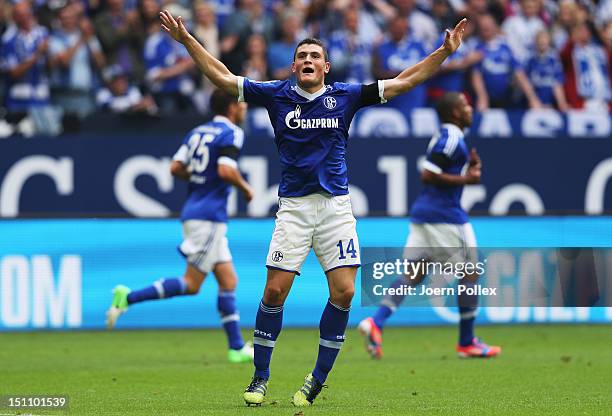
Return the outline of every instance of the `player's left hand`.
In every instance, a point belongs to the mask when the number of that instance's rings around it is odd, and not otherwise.
[[[472,148],[470,152],[470,156],[469,165],[471,167],[478,167],[480,170],[482,166],[481,159],[475,148]]]
[[[168,10],[164,10],[159,14],[161,22],[161,26],[164,31],[170,34],[172,38],[181,43],[184,43],[188,39],[190,35],[185,26],[181,16],[179,16],[176,20]]]
[[[447,29],[445,33],[444,46],[445,50],[451,54],[455,52],[459,47],[462,41],[463,36],[467,22],[467,18],[464,18],[458,23],[452,31]]]

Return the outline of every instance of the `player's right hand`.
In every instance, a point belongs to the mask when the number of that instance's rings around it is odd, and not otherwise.
[[[249,186],[248,185],[242,190],[245,199],[247,202],[248,203],[253,199],[254,195],[253,189]]]
[[[172,38],[181,43],[187,40],[190,35],[186,28],[180,15],[176,20],[167,9],[160,13],[161,26],[163,30],[170,34]]]
[[[465,183],[468,184],[476,184],[480,183],[481,177],[481,170],[480,166],[475,165],[473,166],[469,166],[466,173],[465,178]]]

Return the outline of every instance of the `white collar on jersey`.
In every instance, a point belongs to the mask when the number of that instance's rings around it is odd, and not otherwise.
[[[326,86],[325,85],[319,90],[314,93],[309,93],[306,91],[302,89],[297,85],[296,84],[295,89],[296,93],[307,99],[311,101],[322,95],[326,90]]]
[[[215,115],[213,119],[214,122],[221,122],[227,124],[228,126],[233,128],[237,126],[226,117],[221,115]]]
[[[456,125],[451,123],[444,123],[443,122],[442,127],[448,128],[451,132],[452,131],[460,137],[463,137],[465,132]]]

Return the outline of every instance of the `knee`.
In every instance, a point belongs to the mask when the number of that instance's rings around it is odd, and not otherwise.
[[[330,300],[335,304],[342,307],[350,307],[355,291],[354,285],[350,285],[342,288],[337,288],[331,293]]]
[[[264,291],[263,302],[268,305],[273,305],[275,306],[283,304],[285,299],[285,294],[283,290],[278,286],[274,286],[268,285]]]
[[[186,287],[185,292],[188,295],[195,295],[199,293],[200,287],[201,285],[191,280],[186,280],[185,283]]]
[[[231,277],[223,279],[225,280],[220,280],[218,281],[219,287],[220,290],[225,291],[235,291],[235,290],[237,286],[237,278],[233,276]]]

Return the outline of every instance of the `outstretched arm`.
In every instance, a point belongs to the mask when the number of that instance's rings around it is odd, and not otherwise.
[[[467,19],[463,18],[452,31],[446,30],[444,42],[439,48],[417,64],[403,71],[393,79],[384,80],[384,98],[388,100],[408,91],[434,75],[446,58],[457,50],[461,43],[462,38]]]
[[[165,9],[160,15],[162,29],[171,35],[173,39],[183,44],[198,67],[211,82],[217,87],[231,94],[238,96],[238,88],[237,84],[238,78],[233,74],[229,70],[225,65],[213,56],[188,32],[180,16],[176,19]]]

